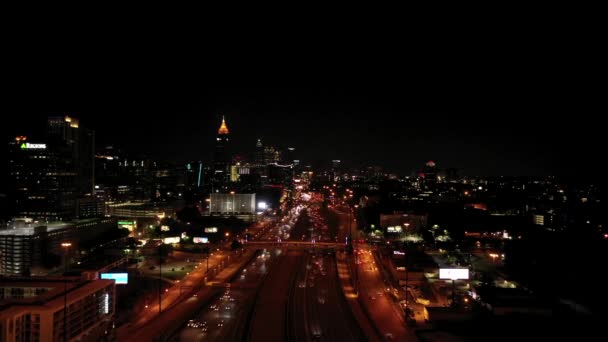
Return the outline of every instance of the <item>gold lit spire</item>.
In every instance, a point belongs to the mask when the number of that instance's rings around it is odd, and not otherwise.
[[[222,118],[222,122],[220,127],[218,131],[218,134],[229,134],[229,131],[225,121],[224,115]]]

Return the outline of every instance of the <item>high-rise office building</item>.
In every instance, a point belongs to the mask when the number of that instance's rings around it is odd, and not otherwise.
[[[340,180],[341,160],[335,159],[333,160],[332,161],[332,165],[330,173],[330,180],[334,182]]]
[[[213,189],[214,193],[218,191],[222,192],[227,190],[227,186],[230,178],[230,167],[231,157],[229,149],[229,130],[226,124],[224,116],[222,120],[216,139],[216,143],[214,159],[214,166]]]
[[[424,171],[424,181],[425,187],[428,189],[434,189],[437,183],[437,168],[435,162],[431,161],[429,161],[425,164]]]
[[[46,141],[33,143],[24,136],[19,136],[9,143],[9,163],[8,168],[12,187],[8,190],[12,200],[12,215],[29,217],[41,220],[67,220],[78,216],[77,206],[79,198],[92,196],[94,192],[94,132],[81,127],[76,119],[67,116],[63,117],[50,117],[48,121]]]
[[[19,136],[9,143],[8,171],[10,180],[9,184],[10,212],[10,216],[30,217],[45,220],[57,220],[70,215],[73,204],[70,206],[70,198],[64,197],[64,189],[60,189],[60,184],[56,166],[58,157],[48,147],[46,143],[31,143],[26,136]],[[69,187],[66,192],[72,193]]]
[[[47,137],[48,146],[58,155],[60,163],[58,166],[63,169],[64,173],[69,174],[72,179],[67,183],[73,183],[78,197],[85,196],[91,196],[94,192],[94,171],[95,149],[95,132],[79,126],[78,119],[67,116],[63,117],[52,117],[48,118]]]
[[[256,146],[254,158],[254,162],[256,166],[264,165],[264,150],[263,145],[260,138],[259,140],[259,137],[256,143]]]
[[[264,148],[264,165],[275,164],[276,164],[280,163],[281,157],[280,151],[275,148],[275,147],[271,146],[267,146],[265,147]]]

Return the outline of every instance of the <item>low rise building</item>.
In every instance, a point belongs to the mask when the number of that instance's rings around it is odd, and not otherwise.
[[[99,340],[111,333],[112,322],[115,314],[115,284],[113,280],[104,280],[84,281],[79,278],[29,278],[0,278],[0,341],[37,341],[41,342],[62,341],[67,333],[66,341],[91,340]]]
[[[76,248],[79,243],[94,240],[106,232],[117,227],[115,218],[99,218],[82,220],[71,222],[60,222],[46,223],[36,222],[28,219],[12,220],[0,230],[0,275],[11,275],[15,276],[28,275],[32,274],[32,268],[42,267],[54,257],[62,256],[61,243],[69,240]]]

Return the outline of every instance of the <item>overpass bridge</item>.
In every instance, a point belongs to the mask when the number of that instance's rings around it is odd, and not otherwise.
[[[321,242],[299,241],[295,241],[291,240],[287,241],[281,241],[281,242],[270,240],[254,240],[243,244],[243,248],[254,249],[301,249],[305,250],[316,249],[322,249],[345,250],[347,246],[343,243],[329,242]]]

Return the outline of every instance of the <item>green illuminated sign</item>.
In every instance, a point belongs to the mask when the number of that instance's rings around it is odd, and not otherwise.
[[[46,149],[46,144],[36,144],[26,143],[22,143],[20,146],[21,149]]]

